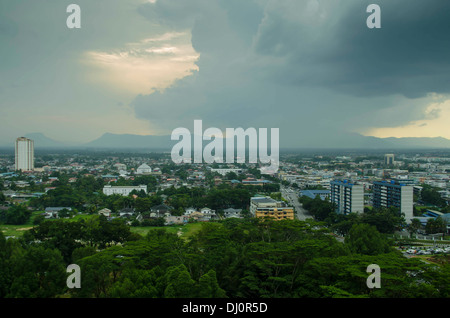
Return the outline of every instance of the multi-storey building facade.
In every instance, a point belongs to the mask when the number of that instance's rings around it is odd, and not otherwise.
[[[16,139],[15,146],[15,170],[28,171],[34,171],[34,141],[30,139],[24,137],[20,137]]]
[[[335,180],[330,183],[330,201],[335,204],[336,208],[336,212],[340,214],[359,213],[364,213],[364,189],[363,185],[351,183],[346,180],[343,181],[339,180]]]
[[[395,157],[394,154],[385,154],[384,160],[384,164],[388,166],[390,166],[394,165],[395,161]]]
[[[377,181],[373,183],[373,206],[377,208],[384,207],[388,208],[392,206],[398,208],[400,213],[404,215],[405,219],[409,224],[413,217],[413,186],[404,184],[398,181],[393,180],[389,182],[385,181]]]

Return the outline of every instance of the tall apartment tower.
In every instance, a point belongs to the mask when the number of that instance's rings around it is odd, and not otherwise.
[[[364,213],[364,190],[363,185],[359,184],[355,184],[348,181],[335,180],[330,182],[330,201],[335,204],[336,208],[336,212],[340,214],[359,213]]]
[[[395,159],[394,154],[385,154],[384,160],[384,164],[388,166],[390,166],[394,165]]]
[[[20,137],[16,139],[15,146],[15,170],[28,171],[34,171],[34,141],[30,139],[24,137]]]
[[[385,181],[377,181],[373,183],[373,206],[377,208],[384,207],[388,208],[392,206],[398,208],[400,213],[403,214],[407,223],[410,223],[413,217],[413,186],[401,183],[401,182],[393,180],[389,182]]]

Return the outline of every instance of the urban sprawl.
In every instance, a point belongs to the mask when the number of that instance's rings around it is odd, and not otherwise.
[[[130,154],[118,152],[45,152],[35,158],[33,141],[23,137],[16,140],[15,156],[5,154],[0,159],[2,199],[2,210],[8,209],[11,204],[27,204],[30,210],[42,210],[41,218],[73,217],[77,213],[95,213],[104,215],[109,218],[124,217],[131,223],[160,218],[164,218],[164,224],[183,224],[193,220],[200,221],[216,220],[231,217],[271,217],[277,219],[304,219],[308,214],[295,199],[302,198],[317,198],[331,202],[337,214],[363,213],[372,208],[394,208],[403,217],[406,225],[417,219],[424,228],[430,219],[440,218],[449,225],[450,177],[450,158],[449,154],[433,155],[410,152],[397,154],[365,153],[361,152],[353,155],[307,154],[286,153],[282,156],[279,170],[273,175],[261,174],[258,164],[173,164],[168,153],[154,154]],[[119,202],[97,200],[90,195],[84,198],[65,196],[65,200],[48,200],[59,188],[78,184],[83,181],[89,183],[96,196],[114,196]],[[199,189],[200,197],[208,198],[208,191],[224,189],[252,189],[236,200],[196,200],[205,205],[189,206],[194,201],[186,198],[192,189]],[[67,203],[62,205],[50,205],[54,202]],[[128,197],[132,200],[125,200],[120,197]],[[303,210],[306,215],[301,215],[299,210]]]
[[[279,170],[272,174],[262,173],[259,164],[239,163],[228,164],[174,163],[168,152],[66,149],[39,149],[32,140],[21,137],[16,140],[15,149],[3,149],[0,155],[0,275],[0,297],[135,297],[156,298],[237,297],[242,298],[275,297],[449,297],[448,271],[450,252],[449,228],[450,154],[446,150],[426,151],[281,151]],[[75,266],[81,270],[81,288],[68,287],[66,269]],[[366,283],[368,265],[381,268],[381,285]]]

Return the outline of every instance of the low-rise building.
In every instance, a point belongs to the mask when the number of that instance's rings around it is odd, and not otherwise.
[[[45,210],[44,217],[47,218],[59,218],[59,212],[63,210],[72,211],[72,208],[70,207],[46,207]]]
[[[152,172],[152,171],[151,167],[144,163],[144,164],[141,165],[137,168],[136,173],[137,174],[151,174]]]
[[[305,196],[309,197],[313,199],[317,196],[319,196],[321,200],[324,200],[330,197],[330,190],[301,190],[300,192],[300,196]]]
[[[294,208],[287,206],[284,202],[275,200],[269,197],[252,197],[250,201],[250,212],[254,217],[261,218],[269,217],[277,220],[288,219],[294,219]]]
[[[150,217],[163,217],[169,215],[171,215],[171,210],[172,212],[173,208],[165,204],[162,204],[158,205],[151,207],[150,212]]]
[[[139,191],[138,192],[142,190],[146,193],[147,193],[147,185],[131,186],[117,186],[105,185],[103,189],[103,193],[106,195],[119,194],[124,196],[128,196],[133,190]]]
[[[107,208],[104,208],[98,211],[99,216],[100,215],[102,215],[108,218],[111,217],[111,210]]]
[[[229,208],[224,210],[224,217],[227,218],[241,218],[241,213],[242,209],[239,209]]]
[[[213,168],[212,167],[211,172],[216,172],[222,175],[222,176],[226,176],[229,172],[233,172],[234,173],[239,174],[243,173],[244,170],[239,168],[219,168],[215,169]]]
[[[134,209],[132,208],[124,208],[119,211],[119,216],[122,217],[128,218],[134,216],[135,212],[136,213]]]

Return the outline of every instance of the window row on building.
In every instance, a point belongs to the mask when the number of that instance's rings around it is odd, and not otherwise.
[[[413,186],[392,180],[393,181],[379,181],[373,182],[373,207],[378,208],[386,207],[384,208],[394,207],[398,208],[399,212],[404,215],[405,219],[409,224],[413,217]],[[353,183],[346,180],[335,180],[331,182],[330,193],[330,201],[335,204],[337,213],[343,214],[356,213],[364,213],[364,185]]]

